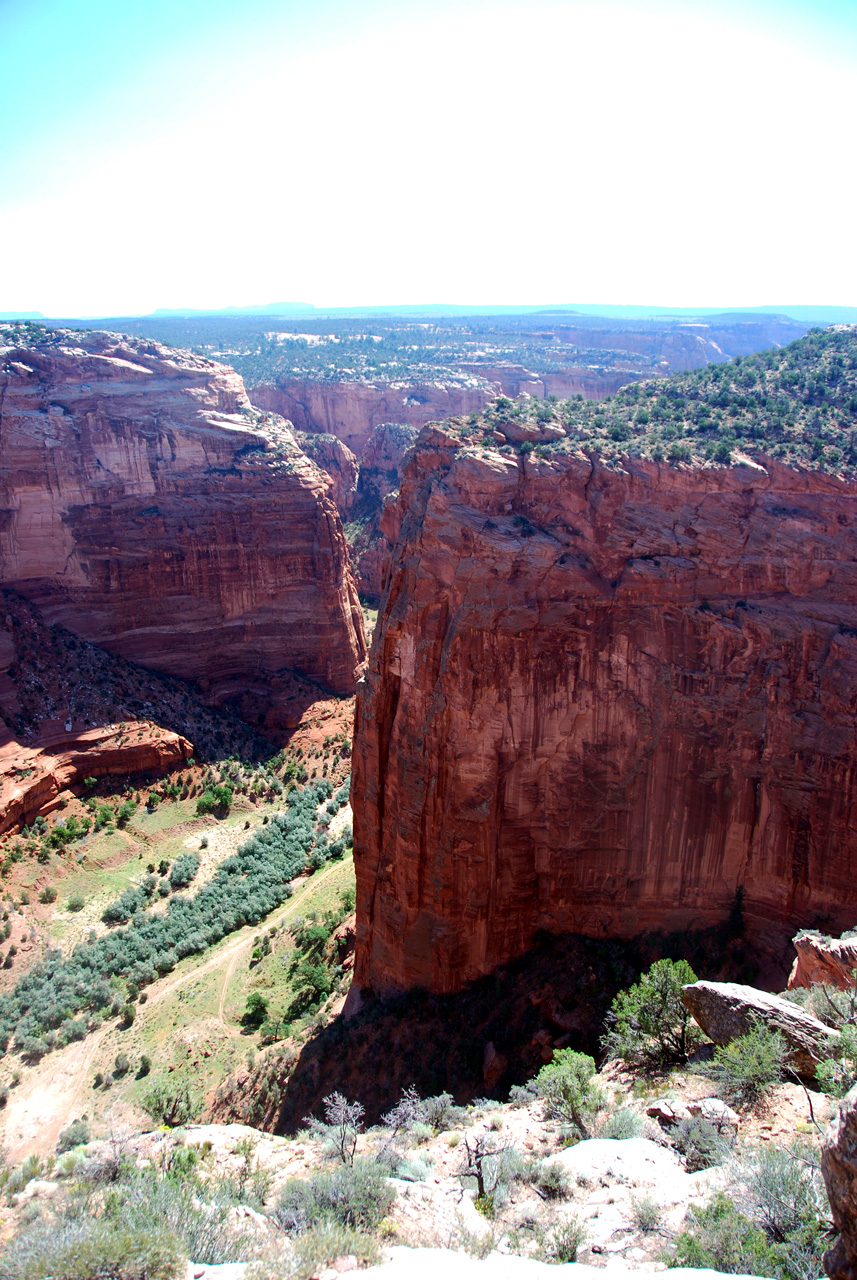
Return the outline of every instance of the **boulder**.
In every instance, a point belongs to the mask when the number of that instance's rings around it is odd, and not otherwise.
[[[759,1022],[782,1035],[788,1046],[787,1063],[802,1075],[813,1077],[817,1064],[831,1056],[832,1044],[839,1040],[839,1033],[818,1020],[800,1007],[778,996],[742,984],[700,981],[683,987],[682,998],[698,1025],[717,1045],[725,1045],[752,1030],[754,1023]]]
[[[702,1099],[689,1101],[687,1105],[687,1110],[691,1116],[698,1116],[720,1130],[724,1128],[732,1128],[737,1129],[739,1122],[739,1117],[736,1112],[720,1099],[711,1097]]]
[[[658,1099],[647,1107],[646,1114],[651,1118],[656,1120],[663,1128],[670,1128],[676,1126],[683,1120],[689,1118],[690,1114],[689,1108],[680,1103],[674,1102],[664,1099]]]
[[[823,1263],[828,1276],[833,1280],[857,1280],[857,1085],[839,1103],[837,1111],[830,1123],[821,1147],[821,1169],[829,1201],[834,1225],[840,1234],[832,1248],[825,1253]]]
[[[857,936],[845,936],[839,939],[831,939],[816,932],[797,934],[793,941],[797,955],[788,980],[788,989],[805,988],[824,983],[846,990],[853,986],[854,980],[852,970],[857,968]]]

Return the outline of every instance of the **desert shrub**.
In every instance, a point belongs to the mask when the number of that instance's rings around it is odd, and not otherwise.
[[[200,857],[194,853],[187,853],[177,857],[170,868],[169,881],[173,889],[185,888],[189,885],[197,873],[200,865]]]
[[[47,886],[42,889],[38,896],[39,902],[43,904],[51,904],[55,902],[59,892],[52,886]]]
[[[709,1071],[719,1082],[720,1091],[727,1102],[744,1108],[754,1106],[767,1090],[782,1079],[787,1047],[782,1035],[757,1022],[751,1031],[716,1049],[714,1061]]]
[[[555,1200],[567,1198],[571,1193],[572,1188],[569,1173],[559,1161],[548,1159],[534,1161],[526,1171],[526,1177],[541,1193],[546,1199]]]
[[[87,1119],[83,1117],[73,1121],[64,1129],[60,1132],[56,1147],[57,1152],[61,1154],[77,1146],[87,1143],[91,1140],[91,1130]]]
[[[147,1054],[143,1054],[141,1057],[139,1067],[137,1073],[137,1078],[143,1078],[147,1076],[151,1069],[151,1061]]]
[[[750,1192],[751,1217],[739,1210],[733,1200],[720,1191],[706,1206],[690,1208],[683,1229],[676,1239],[674,1252],[669,1265],[708,1268],[719,1271],[775,1277],[779,1280],[814,1280],[823,1273],[821,1257],[829,1238],[810,1197],[798,1206],[787,1191],[784,1201],[780,1198],[785,1184],[779,1172],[771,1182],[772,1165],[763,1176],[763,1196]],[[763,1219],[754,1218],[759,1211]]]
[[[461,1108],[456,1106],[451,1094],[445,1092],[424,1099],[423,1103],[425,1122],[430,1125],[435,1133],[450,1128],[461,1119],[463,1113]]]
[[[9,1242],[0,1261],[0,1272],[6,1280],[41,1280],[45,1277],[55,1277],[59,1280],[177,1280],[185,1274],[187,1258],[174,1234],[150,1222],[137,1231],[102,1219],[84,1218],[78,1221],[38,1222],[26,1228]]]
[[[687,962],[664,959],[654,963],[637,984],[615,996],[608,1019],[609,1029],[603,1040],[603,1046],[606,1052],[631,1064],[649,1067],[662,1067],[670,1063],[684,1061],[702,1036],[681,998],[682,986],[696,981],[696,976]]]
[[[358,1136],[362,1129],[363,1106],[358,1102],[349,1102],[345,1096],[335,1091],[323,1099],[325,1122],[321,1122],[311,1117],[307,1118],[311,1131],[326,1142],[330,1154],[337,1156],[346,1165],[353,1165]]]
[[[157,1081],[141,1100],[141,1106],[157,1123],[173,1127],[187,1123],[197,1118],[202,1108],[202,1100],[189,1081],[180,1079],[168,1081],[164,1080]]]
[[[641,1116],[630,1108],[624,1107],[617,1110],[607,1117],[599,1129],[598,1135],[600,1138],[620,1140],[641,1136],[644,1129],[644,1122]]]
[[[179,1242],[184,1255],[205,1266],[245,1260],[253,1250],[255,1242],[252,1227],[241,1233],[230,1219],[230,1211],[234,1202],[229,1189],[216,1180],[205,1183],[191,1176],[177,1176],[169,1170],[154,1176],[151,1170],[136,1170],[119,1184],[118,1193],[108,1202],[110,1214],[117,1223],[131,1230],[144,1230],[147,1224],[156,1222],[162,1230],[169,1231]]]
[[[721,1132],[708,1121],[700,1117],[691,1117],[681,1121],[674,1131],[673,1142],[684,1158],[685,1164],[689,1172],[697,1172],[723,1163],[729,1153],[730,1145]]]
[[[762,1227],[769,1239],[775,1242],[785,1242],[796,1234],[811,1232],[816,1228],[827,1207],[817,1151],[808,1143],[797,1140],[785,1147],[769,1144],[762,1144],[744,1157],[739,1168],[739,1176],[746,1190],[747,1203],[753,1219]]]
[[[310,1280],[330,1268],[338,1258],[354,1256],[362,1267],[376,1265],[382,1261],[381,1247],[371,1235],[341,1226],[334,1222],[325,1222],[297,1236],[292,1250],[280,1260],[272,1262],[267,1255],[263,1261],[249,1264],[245,1280]]]
[[[292,1179],[287,1182],[278,1196],[273,1216],[278,1225],[291,1234],[300,1234],[312,1228],[331,1223],[350,1229],[373,1230],[390,1209],[395,1196],[383,1171],[376,1163],[358,1162],[352,1165],[343,1165],[330,1171],[321,1171],[304,1180]]]
[[[472,1181],[475,1185],[476,1195],[475,1203],[477,1208],[488,1217],[493,1217],[496,1208],[506,1202],[512,1182],[517,1178],[526,1177],[527,1167],[518,1150],[509,1143],[502,1143],[488,1134],[479,1134],[471,1139],[465,1134],[462,1161],[457,1176],[465,1183]]]
[[[663,1212],[656,1199],[650,1195],[646,1194],[638,1198],[631,1196],[631,1215],[633,1224],[636,1229],[645,1233],[657,1231],[662,1222]]]
[[[816,1070],[816,1078],[824,1091],[835,1097],[843,1097],[857,1082],[857,1027],[852,1023],[845,1023],[841,1028],[837,1053],[819,1064]]]
[[[594,1079],[596,1069],[594,1059],[570,1049],[555,1050],[552,1062],[543,1067],[535,1078],[535,1085],[539,1096],[543,1101],[546,1115],[572,1127],[584,1138],[591,1136],[592,1123],[597,1112],[604,1105],[604,1095]]]
[[[79,893],[75,893],[69,896],[66,906],[67,910],[74,913],[81,911],[85,906],[85,900]]]
[[[683,1228],[676,1239],[670,1266],[681,1267],[710,1268],[717,1271],[760,1276],[774,1275],[768,1242],[763,1231],[748,1218],[737,1210],[731,1200],[722,1192],[718,1192],[710,1203],[701,1207],[691,1207],[688,1211]]]
[[[551,1263],[562,1264],[574,1262],[580,1249],[586,1240],[587,1230],[585,1222],[576,1215],[570,1215],[547,1234],[542,1244],[541,1253],[544,1260]]]
[[[115,1056],[114,1063],[114,1077],[121,1077],[127,1074],[130,1069],[130,1062],[126,1054],[121,1052]]]

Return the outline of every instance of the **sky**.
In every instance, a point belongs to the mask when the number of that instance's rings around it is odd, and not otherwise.
[[[142,314],[159,307],[209,308],[285,301],[337,307],[416,303],[503,304],[635,303],[678,307],[810,303],[857,305],[857,263],[852,231],[857,183],[853,137],[857,81],[857,0],[397,0],[0,0],[0,312],[21,309],[62,317]]]

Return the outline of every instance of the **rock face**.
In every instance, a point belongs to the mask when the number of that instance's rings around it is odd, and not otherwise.
[[[0,581],[39,605],[44,617],[145,666],[199,682],[211,703],[245,699],[270,704],[269,722],[276,722],[275,682],[294,670],[342,695],[351,692],[364,657],[362,624],[340,522],[326,479],[299,450],[286,423],[266,420],[249,406],[240,377],[228,368],[184,352],[110,334],[60,332],[32,347],[3,350],[0,377]]]
[[[794,930],[825,920],[825,929],[850,927],[857,907],[857,741],[852,730],[857,678],[857,491],[845,481],[764,461],[725,467],[671,467],[637,459],[612,468],[585,454],[493,451],[441,429],[423,431],[388,523],[394,550],[366,679],[358,695],[353,794],[358,896],[356,984],[372,988],[453,990],[528,949],[539,930],[621,936],[723,922],[739,886],[744,886],[746,931],[784,979],[786,949]]]
[[[334,436],[324,433],[296,432],[295,437],[302,451],[315,462],[318,467],[327,474],[331,481],[331,495],[341,516],[347,516],[354,505],[357,495],[358,473],[358,462],[351,450]]]
[[[857,936],[844,937],[840,939],[830,939],[818,933],[799,934],[793,941],[797,954],[789,979],[789,990],[824,983],[846,990],[854,986],[853,970],[857,967]]]
[[[352,560],[360,593],[373,603],[379,603],[382,590],[384,567],[390,551],[382,529],[384,507],[397,493],[402,478],[404,462],[418,435],[418,428],[400,423],[386,423],[375,428],[361,456],[355,514],[355,532],[349,535]]]
[[[42,734],[38,744],[25,746],[11,740],[0,746],[0,834],[32,821],[36,815],[51,812],[61,792],[82,782],[84,778],[151,772],[161,774],[180,767],[194,754],[192,744],[185,738],[148,721],[139,721],[132,724],[117,724],[80,732],[66,732],[59,726],[53,726]]]
[[[479,411],[499,392],[499,386],[488,382],[482,377],[462,375],[458,382],[377,383],[352,381],[328,381],[303,378],[263,384],[249,389],[250,400],[258,407],[281,415],[291,421],[298,430],[326,432],[339,438],[356,456],[362,453],[375,427],[385,423],[403,423],[418,427],[453,416]]]
[[[742,984],[700,981],[683,987],[682,999],[696,1021],[710,1039],[719,1045],[725,1045],[751,1031],[757,1022],[782,1035],[788,1047],[786,1061],[802,1075],[812,1077],[819,1062],[832,1056],[831,1045],[839,1039],[839,1033],[818,1020],[800,1007],[779,997]]]
[[[834,1225],[840,1234],[834,1246],[824,1254],[823,1263],[830,1280],[854,1280],[857,1275],[857,1086],[841,1100],[822,1144],[821,1157],[821,1169],[829,1201]]]

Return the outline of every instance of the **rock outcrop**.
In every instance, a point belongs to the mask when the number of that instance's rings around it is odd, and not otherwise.
[[[331,480],[331,495],[341,516],[346,517],[351,511],[356,501],[359,469],[357,457],[337,437],[324,433],[296,432],[295,437],[301,449]]]
[[[193,753],[193,746],[187,739],[150,721],[136,721],[111,725],[80,732],[68,732],[58,725],[47,726],[36,744],[25,746],[12,740],[0,745],[0,834],[32,821],[36,815],[51,812],[62,792],[81,784],[85,778],[148,772],[162,774],[183,766]]]
[[[830,939],[818,933],[802,933],[793,940],[797,955],[789,978],[788,989],[803,988],[824,983],[846,990],[854,987],[854,970],[857,966],[857,934],[837,939]]]
[[[724,1045],[750,1032],[757,1023],[781,1035],[787,1044],[786,1062],[802,1075],[812,1077],[818,1064],[833,1055],[832,1047],[839,1038],[839,1032],[824,1024],[800,1007],[778,996],[742,984],[699,981],[683,987],[682,1000],[699,1026],[715,1044]]]
[[[113,334],[60,332],[43,334],[35,345],[0,351],[0,581],[37,604],[48,623],[58,622],[78,634],[144,666],[198,681],[211,703],[242,702],[251,717],[277,724],[277,684],[295,671],[339,694],[351,693],[365,655],[361,616],[340,521],[325,477],[299,449],[287,424],[264,418],[250,407],[239,376],[224,366],[188,353]]]
[[[857,1276],[857,1086],[840,1101],[823,1142],[821,1152],[821,1167],[835,1228],[840,1234],[832,1248],[825,1253],[823,1263],[830,1280],[855,1280]]]
[[[353,785],[358,896],[357,987],[453,990],[530,948],[539,931],[629,937],[651,929],[682,929],[725,921],[738,888],[743,885],[746,928],[775,981],[784,979],[788,943],[795,930],[825,921],[825,929],[850,927],[857,904],[857,742],[852,727],[857,695],[857,489],[834,476],[793,470],[763,457],[731,466],[669,466],[634,458],[608,466],[566,444],[545,454],[484,447],[458,429],[424,430],[388,523],[394,550],[365,683],[359,691]]]
[[[454,381],[383,382],[339,381],[307,378],[281,379],[276,383],[265,383],[249,388],[250,401],[258,408],[276,413],[291,421],[299,431],[328,433],[338,437],[356,456],[362,453],[375,427],[385,423],[403,423],[419,427],[454,416],[479,411],[497,395],[500,388],[481,377],[462,374]]]

